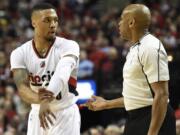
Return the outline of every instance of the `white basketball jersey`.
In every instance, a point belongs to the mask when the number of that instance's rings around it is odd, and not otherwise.
[[[15,69],[22,68],[27,69],[27,70],[29,74],[30,85],[33,91],[38,92],[38,89],[43,86],[42,85],[44,81],[47,81],[46,87],[48,86],[49,82],[55,71],[57,65],[60,59],[64,56],[69,54],[77,56],[79,60],[79,48],[78,44],[74,41],[65,39],[65,38],[56,37],[55,41],[54,41],[53,45],[50,46],[48,51],[44,57],[41,57],[38,53],[35,47],[34,41],[32,40],[29,41],[14,50],[11,55],[11,69]],[[60,109],[65,108],[72,105],[73,104],[77,101],[77,93],[76,88],[77,80],[77,76],[78,62],[75,68],[74,68],[72,72],[68,83],[65,87],[66,87],[59,95],[59,100],[58,98],[52,101],[50,106],[54,109]],[[39,105],[37,104],[32,104],[32,107],[37,107],[38,109]]]

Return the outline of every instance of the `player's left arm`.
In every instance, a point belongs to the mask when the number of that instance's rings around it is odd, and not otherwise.
[[[71,45],[67,47],[65,53],[61,58],[58,63],[56,67],[55,72],[52,77],[47,88],[47,90],[48,90],[54,93],[55,97],[64,89],[68,82],[71,74],[73,70],[77,67],[79,56],[79,46],[76,42],[72,42],[72,47]]]
[[[169,97],[168,88],[168,81],[162,81],[153,83],[150,84],[154,93],[154,98],[152,108],[152,114],[151,121],[149,129],[148,135],[158,135],[158,133],[164,120],[166,114],[168,101],[168,95]]]
[[[47,90],[53,92],[55,97],[64,89],[68,82],[71,74],[72,72],[76,67],[78,62],[79,54],[79,46],[77,43],[73,42],[71,42],[72,44],[72,46],[64,46],[67,47],[64,51],[66,52],[61,56],[61,58],[58,63],[56,67],[55,72],[52,77],[47,88]],[[47,120],[52,124],[53,124],[51,119],[49,116],[49,114],[55,118],[54,114],[51,111],[49,107],[49,101],[45,99],[42,103],[41,101],[39,115],[41,125],[43,128],[47,128],[48,127]]]
[[[54,74],[51,79],[47,88],[47,90],[48,90],[54,93],[55,96],[57,96],[61,90],[63,90],[68,82],[70,77],[71,73],[75,67],[77,63],[78,59],[79,58],[74,55],[68,54],[69,55],[65,55],[58,63]]]
[[[54,74],[51,79],[49,84],[47,90],[53,92],[56,97],[60,91],[65,88],[66,82],[67,84],[71,73],[74,68],[78,59],[76,56],[69,54],[67,55],[66,55],[59,61]],[[56,119],[55,115],[54,115],[50,109],[49,101],[48,98],[44,100],[43,100],[40,105],[39,116],[40,122],[42,127],[45,129],[49,127],[47,120],[53,125],[52,119],[49,115],[49,114]]]

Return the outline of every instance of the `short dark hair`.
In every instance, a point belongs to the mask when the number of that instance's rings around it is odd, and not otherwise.
[[[41,10],[52,9],[56,10],[56,9],[52,4],[48,3],[44,3],[46,2],[42,3],[39,3],[35,5],[34,6],[31,11],[31,17],[33,13],[33,12]]]

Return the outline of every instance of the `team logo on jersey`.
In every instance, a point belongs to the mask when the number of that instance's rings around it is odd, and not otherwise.
[[[31,83],[31,85],[36,86],[42,86],[42,82],[46,81],[49,82],[54,73],[54,71],[50,72],[52,71],[47,71],[46,73],[41,76],[37,75],[33,75],[31,72],[29,75],[29,79]],[[46,83],[48,84],[45,84],[46,87],[49,83]]]
[[[45,67],[45,61],[43,61],[40,63],[40,67],[43,68]]]

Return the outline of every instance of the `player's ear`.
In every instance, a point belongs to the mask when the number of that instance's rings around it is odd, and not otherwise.
[[[35,19],[36,21],[35,13],[33,13],[31,17],[31,24],[34,29],[36,26]]]
[[[31,23],[33,28],[35,28],[35,23],[32,19]]]
[[[31,16],[31,24],[34,29],[36,24],[36,22],[35,24],[34,18],[35,17]]]

